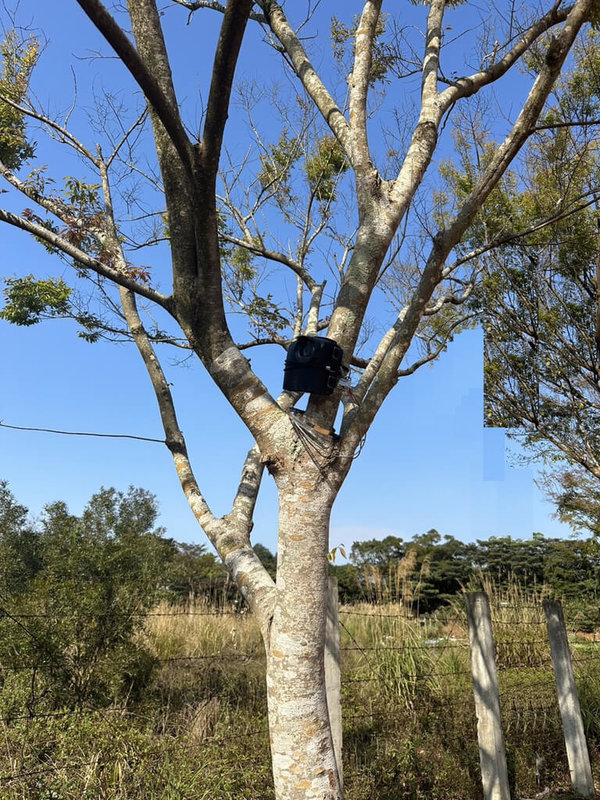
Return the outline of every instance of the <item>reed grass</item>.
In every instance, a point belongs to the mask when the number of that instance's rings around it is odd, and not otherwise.
[[[429,575],[430,567],[430,557],[425,557],[417,570],[418,554],[417,549],[411,548],[402,559],[393,560],[384,568],[378,565],[366,564],[362,567],[362,581],[368,603],[385,604],[393,604],[399,606],[404,616],[408,618],[419,616],[419,605],[424,579]]]

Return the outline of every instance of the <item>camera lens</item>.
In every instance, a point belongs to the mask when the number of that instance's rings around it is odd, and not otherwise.
[[[296,345],[295,354],[297,360],[304,362],[308,361],[314,357],[316,349],[314,342],[307,337],[299,337]]]

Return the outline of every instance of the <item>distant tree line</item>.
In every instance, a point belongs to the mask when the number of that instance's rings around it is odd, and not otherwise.
[[[162,600],[178,604],[205,602],[214,605],[239,601],[222,563],[202,545],[180,542],[165,536],[165,529],[155,526],[158,515],[156,498],[146,490],[131,488],[125,493],[105,488],[93,496],[80,517],[70,514],[64,502],[49,503],[36,523],[29,518],[27,509],[16,501],[5,481],[0,481],[0,603],[9,599],[13,604],[34,593],[38,606],[44,597],[60,598],[71,592],[78,595],[82,584],[97,584],[97,600],[107,609],[122,596],[139,612]],[[600,584],[600,540],[594,536],[587,539],[554,539],[534,532],[531,539],[521,540],[506,536],[466,543],[432,529],[407,540],[396,536],[353,542],[346,564],[331,564],[330,570],[338,579],[342,602],[404,602],[416,612],[429,613],[450,600],[457,592],[486,576],[500,588],[515,580],[525,587],[546,585],[563,598],[597,594]],[[276,576],[277,557],[265,546],[257,542],[253,547],[272,577]]]
[[[581,539],[554,539],[535,532],[530,540],[514,539],[509,536],[497,537],[465,543],[449,535],[443,536],[433,529],[407,540],[395,536],[353,543],[347,565],[332,565],[331,570],[337,576],[342,602],[351,603],[366,600],[370,602],[403,602],[412,613],[429,613],[450,600],[464,587],[475,588],[485,578],[490,579],[499,588],[505,587],[513,580],[525,588],[548,586],[553,593],[566,599],[596,596],[600,587],[600,545],[597,538]]]

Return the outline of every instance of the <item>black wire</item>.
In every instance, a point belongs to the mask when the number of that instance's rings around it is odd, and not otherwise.
[[[425,650],[432,653],[436,652],[436,648],[441,650],[450,649],[465,649],[469,646],[466,642],[462,643],[453,643],[447,644],[441,641],[439,644],[429,645],[401,645],[353,647],[345,647],[339,648],[343,651],[358,651],[362,653],[366,651],[402,651],[411,650],[416,651],[421,650]]]
[[[9,428],[9,429],[26,431],[43,432],[63,435],[78,436],[85,436],[105,438],[121,438],[152,442],[164,444],[166,443],[164,439],[160,439],[126,434],[112,434],[92,432],[83,432],[69,431],[54,429],[20,426],[8,424],[0,421],[0,427]]]
[[[257,661],[262,661],[263,656],[261,654],[241,653],[223,653],[208,654],[193,656],[186,656],[172,657],[161,659],[157,659],[158,663],[165,664],[165,663],[202,661],[214,659],[242,660],[242,661],[246,662],[254,660]]]
[[[59,712],[52,712],[34,713],[27,715],[9,716],[0,718],[1,723],[9,724],[15,722],[33,722],[39,719],[48,719],[69,717],[73,716],[98,715],[117,713],[133,715],[126,707],[115,706],[108,708],[82,708]]]
[[[131,611],[133,612],[122,612],[110,611],[111,616],[120,617],[179,617],[202,616],[213,616],[217,617],[224,616],[242,616],[242,611],[219,611],[211,612],[197,611],[155,612]],[[16,622],[20,619],[52,619],[59,618],[61,614],[37,613],[19,613],[11,614],[5,613],[6,617]],[[3,609],[0,606],[0,620],[1,622]]]
[[[9,775],[0,776],[0,782],[7,783],[26,777],[49,773],[50,772],[56,772],[66,768],[70,768],[74,767],[81,768],[87,766],[91,766],[95,761],[95,759],[87,762],[72,762],[65,764],[58,765],[20,772]]]

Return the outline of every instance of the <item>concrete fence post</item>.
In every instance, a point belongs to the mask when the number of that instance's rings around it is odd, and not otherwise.
[[[338,585],[337,578],[329,576],[329,585],[325,648],[325,678],[328,709],[334,749],[340,783],[343,787],[342,736],[341,681],[340,636],[338,600]]]
[[[495,648],[493,639],[490,608],[487,596],[483,593],[471,593],[466,595],[466,606],[468,622],[478,739],[484,800],[510,800],[510,792],[504,738],[502,729],[497,671],[495,660]]]
[[[584,797],[591,797],[595,794],[590,761],[585,736],[578,694],[562,607],[559,602],[546,599],[543,604],[550,644],[558,696],[558,701],[562,722],[570,774],[573,790]]]

